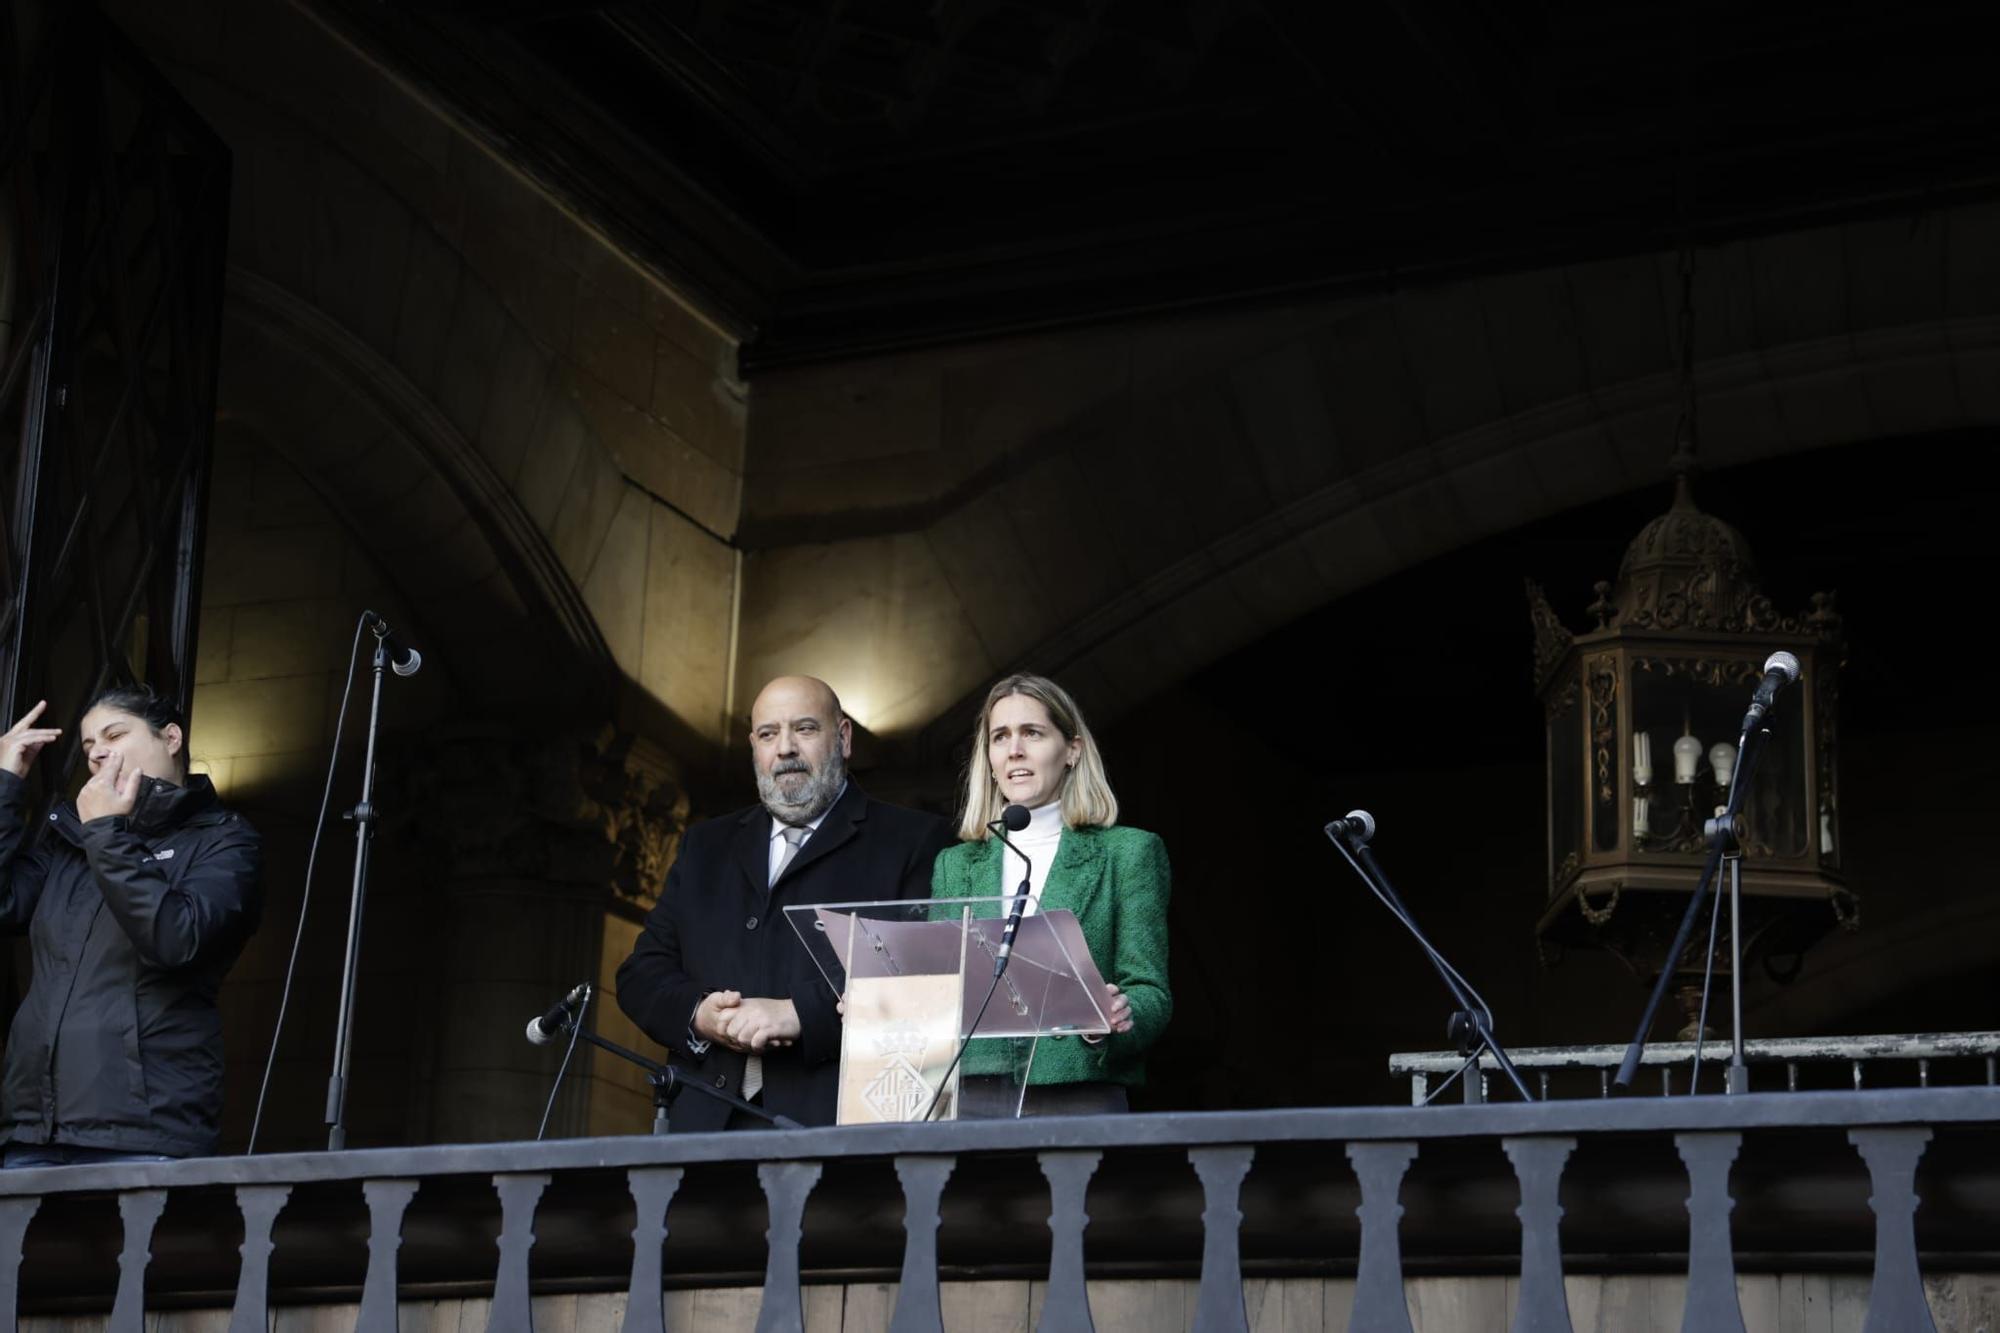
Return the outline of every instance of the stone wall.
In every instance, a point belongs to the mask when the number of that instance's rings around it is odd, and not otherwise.
[[[350,1143],[375,1144],[533,1137],[561,1055],[526,1045],[522,1026],[579,980],[605,983],[630,948],[634,919],[649,903],[689,812],[685,793],[667,773],[669,757],[632,739],[489,722],[462,708],[467,694],[447,642],[413,678],[386,677],[376,803],[384,811],[369,869],[347,1127]],[[293,465],[252,432],[225,425],[215,452],[197,684],[192,715],[194,764],[264,835],[264,921],[223,990],[228,1068],[224,1147],[246,1143],[300,908],[313,826],[322,796],[360,606],[409,624],[396,580]],[[321,1147],[352,880],[354,827],[340,817],[358,798],[373,636],[363,635],[316,871],[303,944],[259,1145],[264,1150]],[[651,1099],[638,1073],[585,1054],[573,1067],[550,1123],[554,1135],[644,1130]],[[597,1029],[629,1045],[638,1037],[609,998],[595,1013]]]
[[[826,670],[883,736],[921,737],[920,753],[934,757],[956,741],[966,708],[989,677],[1023,664],[1059,675],[1112,717],[1230,650],[1389,574],[1527,522],[1663,480],[1678,404],[1675,364],[1679,279],[1674,255],[1628,257],[1476,279],[1374,299],[1204,315],[775,371],[756,380],[741,539],[747,551],[738,689],[779,669]],[[1735,242],[1699,253],[1695,299],[1702,459],[1715,468],[1823,446],[2000,422],[2000,208],[1984,205]]]
[[[703,318],[438,101],[355,49],[303,6],[259,0],[108,0],[107,7],[216,127],[235,152],[229,311],[194,750],[272,838],[271,909],[231,992],[231,1135],[241,1134],[292,917],[347,633],[361,604],[392,614],[434,656],[432,672],[392,691],[392,743],[404,757],[526,726],[566,753],[623,734],[621,768],[709,813],[741,795],[740,716],[752,690],[780,671],[826,675],[861,725],[870,788],[913,802],[950,802],[949,759],[986,680],[1017,665],[1059,674],[1104,726],[1302,614],[1498,532],[1659,481],[1675,414],[1675,260],[1649,255],[1483,278],[1381,298],[1200,314],[768,372],[749,389],[736,369],[738,331]],[[616,887],[626,852],[617,804],[579,790],[508,807],[546,842],[584,850],[519,876],[464,863],[466,822],[385,827],[362,1004],[366,1137],[516,1136],[556,1057],[516,1048],[534,999],[590,975],[606,988],[599,1030],[642,1046],[607,991],[645,903]],[[1697,288],[1703,459],[1712,466],[2000,419],[2000,208],[1962,208],[1735,243],[1702,253]],[[307,1146],[318,1117],[344,913],[320,905],[296,1024],[317,1035],[286,1054],[287,1146]],[[568,1133],[643,1126],[646,1091],[631,1071],[588,1056],[556,1122]],[[321,890],[338,896],[351,843],[336,822],[322,851]],[[534,707],[555,684],[570,694],[558,727]]]
[[[301,898],[314,821],[322,796],[360,608],[370,606],[396,623],[404,608],[393,582],[296,469],[256,436],[225,425],[216,440],[190,749],[194,769],[209,773],[225,803],[242,812],[264,836],[264,921],[222,991],[227,1066],[224,1144],[238,1149],[246,1139],[272,1034]],[[368,718],[370,637],[365,635],[316,872],[309,928],[271,1087],[263,1148],[324,1146],[321,1125],[336,1017],[354,847],[351,824],[339,818],[359,798],[361,742]],[[359,1003],[352,1127],[355,1142],[402,1142],[407,1134],[415,1027],[402,1020],[402,995],[432,959],[419,943],[432,935],[411,871],[393,851],[376,859]],[[406,680],[392,677],[384,691],[385,726],[415,731],[436,721],[450,706],[447,676],[434,670]]]
[[[508,488],[586,601],[619,668],[697,737],[718,740],[725,707],[735,561],[730,545],[740,500],[745,402],[735,370],[736,339],[700,316],[496,156],[467,127],[362,56],[300,7],[259,0],[106,5],[229,143],[235,157],[230,263],[323,314],[442,415]]]
[[[687,816],[688,786],[713,786],[730,698],[745,404],[733,333],[707,320],[491,150],[475,129],[362,55],[302,6],[246,0],[113,3],[104,6],[224,138],[234,154],[229,289],[194,727],[196,756],[267,835],[266,921],[224,993],[231,1057],[225,1148],[243,1144],[277,1006],[354,618],[364,605],[384,613],[429,659],[423,673],[384,692],[384,819],[371,872],[348,1123],[355,1144],[531,1136],[560,1054],[527,1047],[520,1027],[578,979],[609,982],[665,865],[648,863],[653,889],[632,893],[635,829],[646,823],[655,861]],[[359,792],[352,738],[336,786],[261,1148],[317,1146],[333,1036],[354,840],[338,816]],[[584,1054],[573,1069],[551,1132],[643,1130],[651,1114],[642,1080]],[[438,803],[439,758],[524,732],[543,748],[490,772],[452,775],[475,790]],[[619,801],[580,786],[577,759],[619,736],[616,770],[646,789]],[[467,856],[469,843],[512,819],[547,856],[498,867]],[[607,990],[597,1023],[612,1038],[639,1045]],[[366,713],[365,652],[348,736],[358,738]],[[664,817],[646,802],[666,790],[678,794]]]

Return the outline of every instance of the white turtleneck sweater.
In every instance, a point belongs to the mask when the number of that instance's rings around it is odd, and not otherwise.
[[[1020,832],[1008,834],[1010,841],[1030,858],[1030,865],[1026,869],[1029,879],[1029,899],[1023,914],[1035,912],[1062,835],[1061,802],[1060,798],[1031,811],[1029,826]],[[1002,846],[1000,893],[1009,900],[1008,906],[1018,890],[1024,874],[1021,858],[1010,848]]]

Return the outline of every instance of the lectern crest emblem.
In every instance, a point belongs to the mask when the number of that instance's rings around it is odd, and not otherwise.
[[[881,1069],[863,1088],[862,1097],[871,1110],[883,1121],[904,1121],[913,1119],[929,1102],[934,1091],[912,1059],[921,1056],[928,1044],[922,1027],[914,1022],[891,1022],[879,1025],[870,1034],[870,1042],[878,1055],[885,1058]]]
[[[906,1056],[898,1054],[889,1059],[861,1093],[868,1107],[886,1123],[912,1120],[929,1104],[933,1090]]]
[[[878,1055],[907,1057],[920,1055],[929,1043],[921,1026],[913,1021],[901,1020],[876,1023],[868,1035]]]

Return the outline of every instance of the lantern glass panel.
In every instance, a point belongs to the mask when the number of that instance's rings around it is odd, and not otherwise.
[[[1586,757],[1582,708],[1574,686],[1558,694],[1559,700],[1549,718],[1548,729],[1553,888],[1559,888],[1582,862],[1584,833],[1584,772]]]
[[[1781,698],[1770,720],[1771,737],[1764,741],[1756,762],[1751,791],[1744,807],[1746,850],[1748,855],[1784,859],[1805,859],[1810,853],[1804,732],[1798,710],[1797,694],[1789,699]]]
[[[1634,851],[1655,855],[1697,855],[1706,851],[1702,826],[1727,800],[1729,772],[1714,766],[1718,741],[1732,748],[1722,754],[1733,757],[1748,696],[1757,679],[1756,663],[1642,658],[1634,663],[1631,692],[1633,725],[1650,760],[1650,785],[1639,786],[1641,743],[1628,744],[1625,776],[1645,811],[1643,836],[1635,829]],[[1771,739],[1760,750],[1744,811],[1750,852],[1761,856],[1800,857],[1806,853],[1807,818],[1802,731],[1794,709],[1774,713]],[[1676,764],[1675,743],[1691,736],[1695,744],[1681,747],[1693,759]]]

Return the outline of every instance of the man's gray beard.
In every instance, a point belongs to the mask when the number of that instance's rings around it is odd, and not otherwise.
[[[760,767],[755,772],[761,802],[773,817],[781,822],[794,825],[808,824],[825,812],[838,796],[846,778],[844,756],[836,749],[831,751],[824,766],[818,773],[810,775],[795,799],[787,797],[775,777]]]

